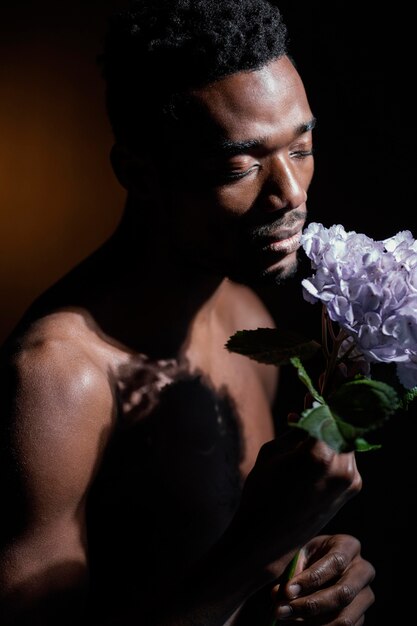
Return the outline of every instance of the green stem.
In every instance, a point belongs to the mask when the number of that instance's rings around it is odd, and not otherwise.
[[[285,577],[286,582],[290,580],[295,574],[295,572],[300,555],[300,552],[298,551],[293,558],[290,563],[288,567],[286,572]]]
[[[282,576],[282,584],[284,584],[290,580],[294,576],[299,557],[300,557],[300,552],[298,551],[288,565]],[[270,626],[277,626],[278,621],[273,617]],[[273,604],[271,612],[275,609]]]

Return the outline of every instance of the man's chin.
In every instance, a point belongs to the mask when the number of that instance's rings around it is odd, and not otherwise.
[[[281,284],[289,279],[294,277],[297,273],[298,269],[298,260],[296,256],[292,262],[287,264],[283,267],[273,268],[263,273],[263,278],[268,284],[272,284],[272,283],[277,285]]]
[[[294,254],[286,257],[275,263],[267,268],[261,269],[255,269],[252,267],[241,267],[229,272],[227,277],[234,281],[252,287],[257,287],[279,285],[296,275],[298,270],[298,255]]]

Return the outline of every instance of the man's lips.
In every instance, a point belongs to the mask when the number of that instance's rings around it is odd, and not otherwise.
[[[263,251],[268,252],[278,252],[288,254],[297,250],[300,246],[301,235],[302,233],[300,229],[293,234],[289,235],[283,235],[281,234],[272,241],[262,248]]]
[[[289,254],[299,249],[302,232],[302,228],[298,227],[297,229],[276,231],[278,232],[272,233],[262,241],[262,251],[268,253],[280,253]]]

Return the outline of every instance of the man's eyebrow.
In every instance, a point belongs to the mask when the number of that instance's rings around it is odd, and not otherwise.
[[[266,137],[260,137],[260,138],[238,141],[233,141],[226,139],[221,139],[213,144],[212,148],[215,153],[230,157],[236,155],[245,153],[253,149],[264,145],[268,138]],[[294,130],[294,136],[297,137],[314,129],[318,120],[314,117],[312,119],[297,126]]]
[[[313,130],[315,127],[317,123],[317,119],[314,117],[309,120],[309,121],[302,124],[296,129],[296,136],[298,136]]]

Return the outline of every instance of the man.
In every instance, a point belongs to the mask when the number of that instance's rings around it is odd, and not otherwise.
[[[277,389],[277,370],[226,351],[225,342],[238,329],[273,325],[273,320],[252,287],[260,281],[280,282],[295,273],[300,235],[306,220],[307,191],[313,175],[312,134],[314,120],[301,79],[286,50],[286,29],[276,8],[265,0],[142,0],[110,22],[102,63],[107,86],[108,109],[115,136],[112,160],[115,173],[127,192],[126,209],[117,231],[106,243],[37,300],[3,347],[1,362],[1,485],[3,497],[0,574],[1,625],[24,625],[211,626],[229,624],[270,624],[274,618],[311,624],[361,623],[372,601],[373,566],[361,557],[359,540],[347,535],[319,535],[326,524],[362,486],[353,454],[336,454],[324,444],[292,430],[275,439],[271,408]],[[297,551],[301,553],[296,576],[286,583],[287,568]]]

